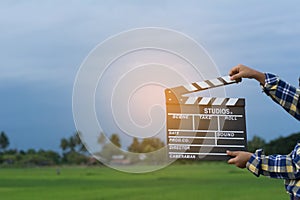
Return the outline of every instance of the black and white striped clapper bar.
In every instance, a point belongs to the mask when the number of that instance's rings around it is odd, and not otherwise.
[[[245,111],[245,99],[239,98],[226,98],[212,97],[188,96],[188,94],[234,83],[237,81],[232,81],[229,76],[225,76],[214,79],[193,83],[189,85],[165,89],[166,104],[167,130],[168,157],[171,159],[183,159],[206,160],[226,160],[229,158],[226,154],[226,150],[236,151],[241,150],[246,150],[247,139],[246,134]]]

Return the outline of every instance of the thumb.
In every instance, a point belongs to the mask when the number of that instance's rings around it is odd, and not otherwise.
[[[227,161],[229,165],[230,164],[235,164],[236,162],[236,158],[232,158]]]
[[[241,82],[242,80],[242,76],[240,74],[236,74],[229,77],[231,78],[229,79],[234,80],[238,82]]]

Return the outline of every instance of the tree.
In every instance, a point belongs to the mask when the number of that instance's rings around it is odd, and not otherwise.
[[[36,150],[32,148],[31,148],[29,149],[28,149],[26,154],[28,155],[28,154],[32,155],[36,154]]]
[[[300,132],[298,132],[285,137],[283,137],[281,136],[275,139],[270,141],[269,143],[265,143],[265,141],[261,138],[257,136],[254,136],[252,140],[248,142],[248,151],[253,152],[257,149],[261,148],[264,149],[264,150],[267,155],[274,154],[280,154],[285,155],[290,153],[294,148],[296,144],[300,137]]]
[[[248,141],[248,150],[249,152],[253,152],[257,149],[264,148],[266,144],[265,140],[264,139],[260,137],[255,135],[252,139],[253,140]]]
[[[2,149],[4,151],[9,145],[9,140],[5,133],[5,132],[2,131],[0,134],[0,149]]]
[[[63,138],[61,139],[60,148],[64,151],[66,151],[69,147],[69,143],[67,139]]]
[[[146,153],[155,151],[163,147],[164,147],[164,143],[158,138],[152,137],[154,138],[144,138],[141,144],[141,152]]]
[[[153,137],[151,138],[145,138],[141,141],[143,142],[139,142],[137,138],[134,137],[133,140],[132,144],[128,147],[128,151],[130,151],[136,153],[147,153],[155,151],[163,147],[164,147],[164,142],[163,142],[158,138]]]
[[[77,142],[76,138],[77,136],[75,132],[75,135],[69,137],[68,144],[69,142],[69,147],[71,151],[75,151],[75,147],[77,146]]]
[[[100,134],[98,138],[97,142],[102,145],[106,143],[106,135],[105,137],[104,133],[100,133]]]
[[[83,164],[88,162],[88,158],[82,154],[79,153],[75,151],[71,151],[64,155],[65,157],[64,159],[70,164]]]
[[[120,148],[121,146],[120,139],[118,135],[119,134],[112,134],[110,138],[110,141],[116,146]]]
[[[128,151],[133,152],[128,154],[127,155],[128,160],[129,159],[131,163],[138,163],[144,165],[156,165],[160,164],[165,165],[168,161],[168,149],[163,147],[165,147],[165,146],[163,141],[159,138],[155,137],[150,137],[152,138],[145,138],[142,140],[136,139],[138,138],[133,138],[132,142],[130,146],[128,146]]]
[[[128,151],[132,152],[137,153],[141,152],[141,145],[137,138],[135,137],[134,136],[132,143],[128,148]]]
[[[87,150],[82,142],[80,138],[81,132],[78,131],[68,138],[69,139],[63,138],[61,140],[60,147],[63,151],[63,161],[72,164],[76,164],[81,163],[87,161],[87,159],[85,155],[84,155],[87,151]]]
[[[82,135],[83,134],[79,131],[78,131],[74,134],[76,134],[75,137],[75,139],[77,147],[77,151],[81,152],[82,153],[86,153],[87,151],[87,149],[81,139]]]
[[[46,150],[40,150],[36,153],[41,157],[47,158],[45,159],[47,160],[42,163],[44,165],[50,165],[59,164],[60,162],[60,158],[61,158],[59,154],[56,152],[50,150],[44,151]]]
[[[300,132],[298,132],[285,137],[280,137],[271,141],[267,144],[266,145],[265,150],[266,154],[281,154],[285,155],[290,153],[294,148],[296,144],[300,137]]]
[[[81,132],[77,131],[71,136],[67,139],[66,138],[62,138],[60,143],[60,147],[64,152],[71,151],[76,152],[83,153],[87,151],[83,143],[82,143],[80,138]]]
[[[123,155],[124,157],[124,153],[121,149],[121,144],[120,139],[118,135],[119,134],[112,134],[109,139],[110,139],[110,142],[106,143],[105,142],[105,136],[102,134],[101,134],[98,139],[98,144],[99,142],[102,146],[102,147],[101,151],[96,154],[108,162],[112,161],[114,156],[118,156]]]

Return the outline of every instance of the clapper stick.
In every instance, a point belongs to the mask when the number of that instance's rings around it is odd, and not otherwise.
[[[168,154],[169,158],[174,159],[214,160],[227,160],[226,150],[236,151],[239,150],[246,150],[247,137],[246,136],[245,111],[245,99],[241,98],[230,98],[210,97],[196,96],[186,97],[185,94],[196,92],[235,83],[237,81],[232,81],[229,76],[225,76],[214,79],[197,82],[188,85],[165,89],[167,118],[167,134]]]
[[[179,96],[182,95],[196,92],[200,91],[214,88],[231,84],[235,83],[239,83],[237,81],[233,80],[230,79],[230,76],[225,76],[217,78],[199,82],[195,82],[187,85],[175,87],[169,89],[171,90]]]

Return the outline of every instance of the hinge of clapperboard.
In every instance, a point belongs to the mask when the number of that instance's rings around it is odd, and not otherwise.
[[[233,80],[230,79],[230,76],[222,76],[224,77],[219,77],[214,79],[206,80],[199,82],[195,82],[187,85],[175,87],[173,88],[169,88],[165,90],[166,102],[169,104],[175,103],[175,104],[179,103],[180,104],[193,104],[197,103],[199,105],[203,105],[222,106],[220,105],[229,106],[234,106],[238,105],[239,98],[232,98],[210,97],[188,96],[183,96],[185,95],[197,92],[214,88],[231,84],[235,83],[239,83],[237,81]]]

